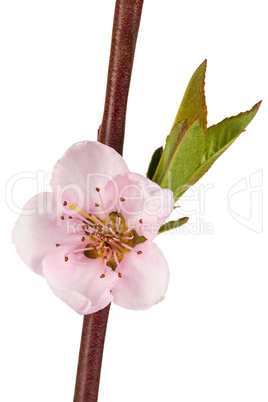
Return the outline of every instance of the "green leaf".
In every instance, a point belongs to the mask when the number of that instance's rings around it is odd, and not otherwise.
[[[191,186],[197,182],[209,169],[212,165],[235,140],[240,135],[255,116],[260,106],[261,102],[259,102],[250,110],[232,117],[225,119],[219,123],[208,128],[207,133],[207,146],[200,165],[186,183],[175,196],[176,200]]]
[[[165,148],[162,154],[152,180],[159,184],[162,178],[167,171],[171,160],[176,150],[180,145],[181,141],[187,130],[187,125],[185,120],[184,120],[177,123],[172,129],[169,135],[166,139],[166,143]]]
[[[167,138],[165,148],[157,167],[156,171],[153,177],[153,181],[157,183],[163,188],[168,188],[172,190],[175,195],[181,188],[188,180],[192,176],[200,162],[205,150],[205,134],[200,124],[197,120],[192,126],[188,128],[185,120],[176,124]]]
[[[158,234],[160,234],[167,231],[178,228],[179,227],[185,224],[189,219],[189,217],[183,217],[185,218],[181,218],[175,221],[171,221],[166,223],[160,227]]]
[[[232,142],[244,131],[247,126],[252,120],[256,114],[260,106],[261,102],[258,102],[253,108],[245,112],[241,113],[236,116],[231,117],[225,119],[219,123],[210,127],[207,132],[207,138],[206,151],[203,157],[202,162],[204,162],[220,151],[224,148],[226,149],[227,144],[231,145]]]
[[[161,148],[156,149],[152,156],[148,169],[147,173],[147,177],[150,179],[154,178],[153,177],[163,152],[163,146],[159,147]]]
[[[207,108],[206,104],[204,88],[205,84],[205,77],[207,61],[206,59],[198,68],[193,75],[188,85],[175,120],[174,125],[180,121],[186,119],[189,127],[195,122],[193,121],[199,120],[201,125],[204,130],[206,130],[207,124]]]

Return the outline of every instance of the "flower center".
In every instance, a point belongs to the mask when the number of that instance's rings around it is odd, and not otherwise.
[[[74,218],[69,215],[69,219],[75,218],[82,220],[83,225],[82,226],[83,233],[81,240],[85,245],[85,247],[76,249],[66,254],[64,258],[67,263],[70,254],[83,253],[86,257],[91,259],[102,258],[104,265],[104,273],[99,277],[104,279],[107,267],[115,271],[119,265],[123,258],[125,253],[133,251],[139,255],[143,252],[134,248],[135,246],[148,240],[143,236],[139,236],[133,228],[128,228],[124,218],[119,211],[113,211],[101,219],[95,216],[91,213],[87,213],[79,209],[72,204],[69,208],[78,212]],[[119,201],[124,202],[125,198],[121,197]],[[122,278],[122,273],[118,273],[119,278]],[[99,204],[95,204],[95,208],[99,208]],[[142,224],[142,219],[140,219],[138,223]],[[67,205],[65,200],[63,206]],[[101,190],[97,189],[95,190],[99,192]],[[59,247],[60,243],[55,245]]]
[[[130,229],[126,227],[125,221],[121,213],[114,211],[109,214],[108,219],[101,220],[92,215],[91,215],[84,221],[85,225],[83,227],[85,235],[85,240],[87,243],[86,249],[83,251],[85,256],[89,258],[96,258],[100,257],[104,259],[106,265],[114,271],[123,258],[125,253],[133,250],[136,245],[146,241],[146,238],[138,235],[134,229]],[[139,250],[138,254],[142,254]]]

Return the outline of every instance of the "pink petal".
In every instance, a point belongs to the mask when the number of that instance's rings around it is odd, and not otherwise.
[[[79,314],[83,315],[92,314],[104,308],[109,304],[111,300],[107,302],[103,299],[107,296],[107,301],[111,296],[110,292],[104,293],[103,297],[104,298],[100,299],[99,305],[92,305],[92,301],[80,293],[73,291],[64,291],[59,289],[53,288],[51,285],[50,287],[54,294]]]
[[[46,256],[43,261],[43,272],[44,276],[54,293],[79,314],[89,314],[104,308],[112,301],[113,297],[110,291],[115,282],[119,280],[117,274],[107,267],[106,272],[102,258],[92,259],[85,257],[83,253],[75,254],[68,254],[68,262],[65,261],[65,255],[73,250],[73,247],[60,247],[57,251]],[[105,278],[100,278],[100,276],[105,273]]]
[[[41,193],[36,195],[27,202],[22,211],[22,213],[15,224],[12,235],[14,244],[15,243],[17,252],[26,264],[35,272],[40,275],[42,275],[42,261],[45,255],[56,250],[56,244],[68,243],[80,240],[81,235],[69,233],[67,226],[68,222],[60,220],[55,206],[53,200],[53,193]]]
[[[162,300],[163,300],[167,289],[169,277],[169,271],[167,263],[160,249],[153,243],[147,241],[135,247],[134,251],[124,254],[122,261],[116,271],[122,273],[122,278],[116,282],[112,290],[115,303],[125,308],[138,310],[148,308]],[[142,254],[137,254],[136,250],[138,251],[142,251]]]
[[[111,210],[120,211],[126,221],[128,227],[135,228],[138,234],[145,237],[150,240],[153,240],[157,234],[160,227],[166,220],[174,209],[174,199],[173,192],[168,189],[163,189],[157,184],[141,175],[133,173],[125,173],[114,177],[113,181],[108,182],[105,191],[105,196],[106,206],[109,205]]]
[[[75,144],[68,149],[60,160],[55,165],[53,171],[53,177],[51,183],[54,192],[60,204],[64,201],[68,201],[68,205],[73,204],[77,207],[87,212],[91,211],[96,202],[99,205],[100,201],[96,188],[104,188],[107,182],[112,179],[114,175],[128,172],[127,165],[121,156],[113,149],[96,141],[83,141]]]

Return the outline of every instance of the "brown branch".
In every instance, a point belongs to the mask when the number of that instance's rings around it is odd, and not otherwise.
[[[90,315],[85,315],[84,318],[82,334],[77,374],[76,385],[75,389],[74,402],[90,402],[97,401],[98,397],[98,393],[102,360],[103,350],[105,338],[107,322],[109,313],[110,303],[106,308]]]
[[[98,141],[113,148],[122,155],[124,138],[126,112],[128,95],[135,50],[143,3],[143,0],[117,0],[115,8],[114,20],[108,76],[105,104],[103,119],[99,132]],[[74,402],[97,402],[101,369],[103,350],[110,305],[94,314],[84,316],[84,320],[81,341],[74,398]]]
[[[143,3],[143,0],[117,0],[115,10],[112,42],[108,75],[105,105],[102,124],[99,131],[99,141],[115,149],[118,153],[122,154],[123,148],[127,102],[135,50]]]

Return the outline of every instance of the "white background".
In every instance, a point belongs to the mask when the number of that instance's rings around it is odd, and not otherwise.
[[[170,265],[171,277],[166,299],[155,307],[143,312],[127,311],[112,304],[109,320],[103,364],[99,401],[238,402],[268,402],[268,313],[267,221],[262,209],[266,199],[264,184],[267,177],[267,130],[266,126],[268,97],[267,78],[267,21],[264,1],[210,1],[145,0],[128,105],[124,156],[131,170],[145,174],[152,152],[165,142],[190,76],[204,59],[208,59],[206,86],[209,125],[250,108],[260,99],[264,99],[261,109],[249,127],[204,177],[194,190],[181,199],[181,213],[190,216],[190,223],[177,234],[164,234],[155,240],[163,250]],[[1,225],[1,380],[0,401],[55,402],[72,402],[80,339],[82,318],[54,296],[43,279],[30,271],[16,254],[11,241],[11,233],[18,211],[29,198],[43,189],[48,180],[42,181],[42,172],[49,173],[57,160],[72,143],[82,140],[94,140],[102,118],[113,15],[114,0],[1,1],[0,15],[1,145]],[[13,188],[13,204],[10,200],[10,185],[8,189],[8,206],[4,201],[4,188],[14,174],[41,171],[38,183],[33,179],[21,180]],[[256,187],[244,187],[254,172],[250,183]],[[228,211],[228,196],[233,213]],[[210,186],[203,197],[201,191]]]

